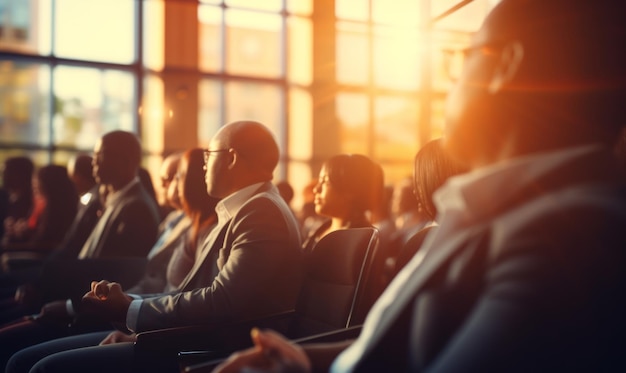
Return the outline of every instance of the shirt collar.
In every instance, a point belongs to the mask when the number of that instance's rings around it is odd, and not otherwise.
[[[119,200],[123,198],[124,196],[128,194],[129,190],[136,185],[140,183],[139,179],[140,178],[136,177],[132,180],[121,189],[111,194],[107,195],[105,203],[106,207],[113,206],[119,203]]]
[[[556,151],[532,154],[507,160],[461,175],[450,178],[440,189],[436,191],[433,197],[439,213],[444,213],[452,211],[463,212],[469,220],[479,219],[484,216],[488,216],[512,196],[542,176],[564,164],[584,155],[603,149],[601,145],[594,144],[574,147]]]
[[[243,188],[233,193],[219,201],[216,205],[215,211],[216,211],[218,218],[218,224],[222,225],[229,220],[237,213],[244,203],[248,201],[252,195],[254,195],[257,190],[264,182],[256,183]]]

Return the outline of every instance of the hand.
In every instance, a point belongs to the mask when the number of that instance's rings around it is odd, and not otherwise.
[[[38,322],[50,324],[56,324],[69,323],[72,318],[67,312],[66,304],[66,300],[60,300],[45,304],[42,308],[39,315],[35,317]]]
[[[101,341],[99,345],[103,345],[119,343],[128,342],[135,342],[136,340],[136,334],[134,333],[130,334],[130,335],[117,330],[112,332],[104,338],[106,339]]]
[[[311,364],[308,358],[300,346],[292,343],[276,332],[270,331],[261,331],[255,328],[251,332],[251,336],[255,346],[249,349],[232,354],[226,361],[218,366],[213,372],[216,373],[234,373],[239,372],[245,369],[256,372],[281,373],[303,373],[311,371]]]
[[[91,284],[91,291],[85,294],[82,299],[81,306],[81,312],[91,316],[95,316],[104,320],[115,322],[125,323],[128,310],[132,299],[123,292],[119,283],[104,281],[97,282],[93,281]]]

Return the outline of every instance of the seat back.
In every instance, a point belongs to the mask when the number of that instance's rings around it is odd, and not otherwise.
[[[350,326],[352,314],[357,301],[357,295],[369,257],[374,250],[378,243],[378,231],[374,228],[354,228],[335,231],[325,236],[317,243],[307,259],[306,275],[301,290],[296,308],[296,315],[289,329],[288,335],[291,339],[343,328]]]

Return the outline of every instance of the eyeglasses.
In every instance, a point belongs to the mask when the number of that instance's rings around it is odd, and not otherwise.
[[[458,49],[443,49],[443,66],[448,77],[453,82],[459,79],[466,59],[472,52],[479,52],[485,56],[495,56],[502,47],[502,43],[496,42],[492,42],[479,45]]]
[[[227,152],[231,149],[220,149],[214,150],[205,149],[203,150],[204,162],[205,166],[208,162],[209,157],[212,153]]]

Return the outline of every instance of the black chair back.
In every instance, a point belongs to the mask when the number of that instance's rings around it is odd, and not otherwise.
[[[297,338],[333,330],[345,328],[351,325],[353,311],[363,291],[362,287],[363,279],[370,257],[378,243],[378,231],[374,228],[354,228],[334,231],[325,236],[317,243],[307,259],[306,274],[295,311],[295,317],[288,333],[290,338]]]

